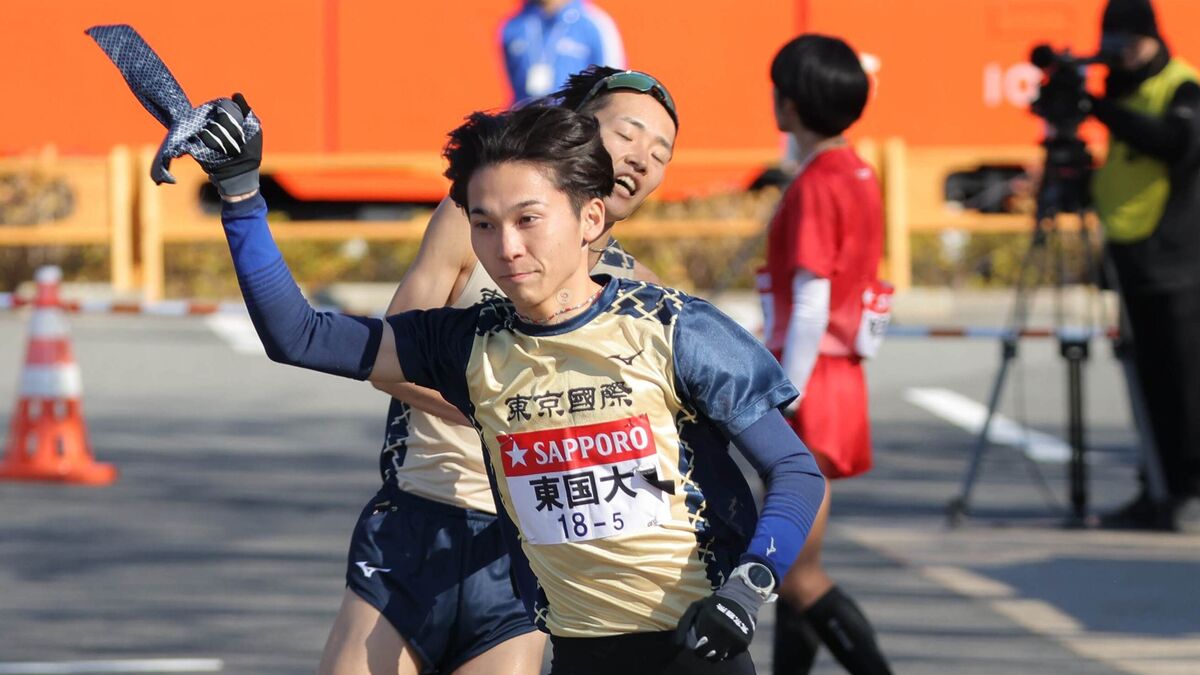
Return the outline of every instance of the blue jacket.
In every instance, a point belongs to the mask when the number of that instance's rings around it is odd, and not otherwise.
[[[625,59],[623,45],[615,24],[609,16],[593,5],[582,0],[572,0],[548,17],[536,3],[528,2],[520,11],[505,22],[500,33],[506,69],[516,102],[544,96],[560,88],[569,76],[591,65],[603,65],[624,69]]]

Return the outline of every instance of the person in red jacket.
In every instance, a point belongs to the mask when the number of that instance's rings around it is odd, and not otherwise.
[[[791,404],[793,428],[815,456],[826,478],[847,478],[870,469],[871,453],[862,347],[856,346],[866,293],[875,286],[882,248],[883,224],[880,190],[874,171],[854,152],[841,133],[862,115],[870,85],[854,51],[840,39],[807,33],[789,42],[777,54],[771,67],[777,128],[792,135],[800,151],[801,168],[784,195],[768,231],[765,274],[759,277],[764,296],[766,344],[781,362],[802,397]],[[820,563],[821,541],[829,509],[828,489],[814,528],[797,561],[781,587],[775,650],[775,674],[808,673],[818,649],[812,630],[850,673],[890,673],[870,624],[855,603],[826,574]]]

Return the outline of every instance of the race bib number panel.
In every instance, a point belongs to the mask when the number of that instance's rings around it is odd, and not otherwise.
[[[647,416],[643,415],[595,424],[527,432],[497,437],[506,484],[525,539],[535,545],[586,541],[639,531],[655,526],[670,519],[670,508],[666,488],[659,480],[657,450]]]
[[[863,308],[859,326],[855,341],[855,352],[863,358],[872,358],[876,356],[885,337],[890,323],[894,287],[889,283],[876,279],[863,293]]]
[[[769,349],[781,349],[782,345],[772,345],[775,321],[774,312],[774,299],[770,275],[767,269],[763,267],[755,271],[756,290],[758,291],[763,319],[763,341],[767,344]]]

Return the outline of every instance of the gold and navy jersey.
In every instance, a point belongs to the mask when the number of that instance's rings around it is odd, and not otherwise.
[[[413,407],[397,399],[391,399],[383,447],[380,457],[380,471],[384,482],[393,484],[402,490],[431,500],[493,514],[496,508],[486,473],[478,433],[472,428],[452,423]],[[503,296],[478,261],[463,290],[451,307],[466,308]],[[619,278],[633,278],[634,258],[624,251],[615,238],[610,238],[592,272]]]
[[[561,325],[535,326],[520,320],[510,302],[496,297],[472,308],[408,312],[387,318],[395,332],[401,365],[408,380],[438,390],[472,419],[483,442],[488,472],[505,524],[515,524],[521,544],[512,564],[519,577],[532,571],[537,590],[521,593],[540,626],[558,637],[588,637],[674,629],[687,606],[712,592],[756,537],[757,511],[747,483],[728,453],[729,439],[797,395],[776,361],[755,338],[703,300],[651,284],[597,277],[606,285],[591,308]]]

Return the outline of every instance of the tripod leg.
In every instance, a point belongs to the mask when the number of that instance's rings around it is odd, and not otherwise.
[[[1002,346],[1002,361],[993,383],[989,397],[987,414],[970,456],[968,466],[959,495],[951,500],[947,507],[947,517],[950,526],[957,526],[968,512],[971,493],[977,480],[984,456],[990,444],[989,437],[992,423],[999,405],[999,401],[1010,364],[1017,354],[1017,338],[1015,334],[1004,339]]]
[[[1087,500],[1087,482],[1085,456],[1086,448],[1084,435],[1083,400],[1083,380],[1082,367],[1088,356],[1088,344],[1085,338],[1075,339],[1061,338],[1060,353],[1067,360],[1068,370],[1068,432],[1071,448],[1071,457],[1069,475],[1069,488],[1072,507],[1072,513],[1067,525],[1077,527],[1083,524],[1086,518]]]
[[[1040,251],[1042,264],[1044,264],[1047,229],[1043,221],[1038,219],[1018,271],[1013,310],[1009,323],[1009,333],[1002,341],[1002,360],[991,389],[986,418],[970,456],[960,493],[947,504],[948,524],[953,527],[958,525],[969,510],[971,493],[978,478],[984,456],[990,443],[989,438],[992,422],[998,408],[1003,387],[1011,362],[1017,355],[1017,346],[1021,332],[1026,326],[1030,309],[1029,287],[1037,288],[1043,275],[1042,267],[1034,264]],[[1028,280],[1030,269],[1035,274],[1031,285]]]

